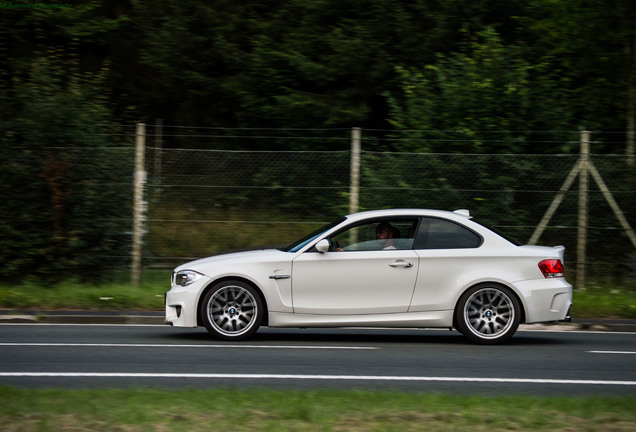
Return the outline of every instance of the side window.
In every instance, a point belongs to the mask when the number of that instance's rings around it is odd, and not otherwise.
[[[417,219],[413,218],[405,219],[382,219],[365,222],[333,236],[330,239],[333,251],[366,251],[389,250],[398,250],[411,249],[413,245],[414,237],[417,226]]]
[[[435,218],[422,218],[415,243],[414,249],[447,249],[470,248],[475,248],[480,246],[482,242],[482,238],[471,230],[456,223],[447,220]]]

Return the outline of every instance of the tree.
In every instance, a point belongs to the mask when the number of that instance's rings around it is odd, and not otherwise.
[[[101,34],[96,22],[85,28],[77,18],[97,7],[93,1],[68,12],[44,9],[9,11],[15,21],[2,20],[0,34],[7,60],[0,72],[3,78],[0,84],[0,165],[3,199],[0,203],[0,257],[4,264],[0,272],[4,275],[38,275],[48,280],[71,277],[96,278],[127,255],[124,237],[129,227],[126,221],[130,214],[128,200],[130,185],[132,157],[120,155],[107,90],[108,64],[95,71],[81,70],[85,66],[78,60],[82,42]],[[22,26],[26,23],[34,24],[29,33],[24,32]],[[51,39],[40,38],[45,32],[50,32]]]
[[[538,57],[548,61],[568,78],[572,89],[578,89],[579,96],[576,106],[580,120],[586,128],[594,130],[626,130],[626,155],[631,166],[634,162],[634,146],[636,123],[636,3],[630,0],[533,0],[528,7],[529,14],[520,20],[528,30],[528,39],[534,41],[530,47]],[[612,145],[608,143],[608,151],[614,151]]]
[[[567,152],[566,144],[541,148],[537,141],[547,141],[535,135],[530,131],[567,130],[576,129],[568,103],[571,98],[571,92],[561,86],[562,78],[545,63],[534,64],[525,59],[520,46],[504,45],[498,33],[491,28],[480,32],[458,52],[438,55],[436,62],[420,69],[397,68],[402,77],[402,93],[391,95],[392,107],[391,123],[399,130],[409,130],[408,134],[417,140],[407,140],[403,148],[412,151],[483,153]]]
[[[354,2],[323,0],[308,2],[304,0],[249,0],[238,3],[219,0],[212,2],[162,0],[151,2],[132,1],[128,39],[136,42],[128,48],[138,51],[140,60],[133,59],[121,68],[118,91],[125,95],[128,105],[135,106],[144,114],[168,119],[167,123],[228,127],[259,127],[330,128],[358,126],[370,128],[387,128],[387,104],[383,93],[396,87],[395,65],[421,66],[434,60],[436,52],[454,48],[464,36],[460,29],[476,32],[486,23],[501,21],[502,31],[510,32],[515,23],[510,17],[519,9],[519,1],[494,2],[482,0],[467,3],[459,0],[366,0]]]

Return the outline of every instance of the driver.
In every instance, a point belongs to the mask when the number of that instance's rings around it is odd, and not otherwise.
[[[376,228],[376,240],[383,241],[383,250],[394,250],[398,248],[393,244],[393,240],[395,236],[397,230],[388,222],[381,222]]]

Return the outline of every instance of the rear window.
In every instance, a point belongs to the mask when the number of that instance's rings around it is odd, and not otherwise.
[[[450,249],[473,248],[479,247],[483,240],[478,234],[463,226],[448,220],[435,218],[422,218],[414,247],[416,249]]]

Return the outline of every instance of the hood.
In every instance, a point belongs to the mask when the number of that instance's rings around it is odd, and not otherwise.
[[[278,260],[286,256],[290,257],[292,254],[275,249],[269,249],[265,250],[259,250],[240,252],[230,253],[212,256],[189,262],[176,267],[175,272],[182,270],[194,270],[205,273],[204,269],[211,267],[209,266],[226,265],[237,262],[250,263]]]

